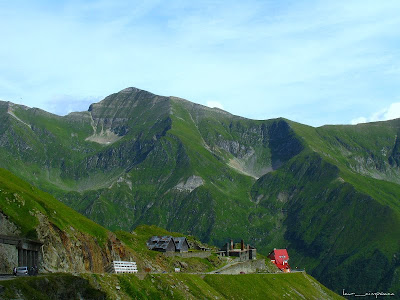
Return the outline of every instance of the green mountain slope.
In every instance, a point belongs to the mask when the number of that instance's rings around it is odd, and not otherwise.
[[[41,271],[69,271],[82,272],[87,271],[102,272],[113,259],[133,259],[133,254],[113,233],[78,213],[60,202],[50,195],[32,186],[6,170],[0,168],[0,234],[32,239],[41,241],[43,245],[39,254]],[[17,264],[17,250],[15,246],[9,246],[4,249],[1,243],[0,248],[2,273],[11,273],[12,268]]]
[[[258,121],[238,117],[218,109],[212,109],[175,97],[163,97],[133,88],[128,88],[92,105],[87,112],[73,113],[64,117],[55,116],[37,109],[31,109],[6,102],[0,102],[0,165],[44,190],[101,225],[113,230],[131,230],[140,224],[154,224],[172,230],[196,235],[203,241],[221,245],[229,238],[237,239],[244,238],[265,254],[273,248],[288,247],[292,263],[310,270],[319,280],[338,291],[343,288],[399,290],[399,212],[400,202],[398,133],[400,126],[399,120],[353,126],[328,126],[314,128],[282,119]],[[377,271],[370,271],[372,264]]]
[[[295,274],[259,275],[254,274],[244,275],[208,275],[204,276],[185,274],[164,274],[148,275],[141,279],[134,275],[94,275],[84,274],[77,276],[59,274],[33,278],[18,278],[18,280],[4,281],[1,284],[0,296],[4,299],[13,299],[17,298],[30,299],[149,299],[279,299],[287,297],[291,299],[343,299],[317,282],[311,277],[302,273]]]
[[[253,186],[253,196],[259,198],[261,194],[260,205],[268,207],[274,211],[284,210],[285,217],[282,223],[282,229],[275,233],[288,243],[292,260],[311,269],[313,274],[328,286],[345,287],[351,282],[351,287],[360,291],[379,289],[388,290],[392,288],[398,291],[398,274],[399,262],[398,258],[400,229],[400,215],[388,206],[380,203],[367,194],[361,192],[341,178],[339,169],[323,160],[316,152],[309,152],[295,158],[281,169],[273,173],[267,174]]]
[[[169,299],[173,298],[183,299],[214,298],[229,299],[250,297],[256,299],[275,298],[284,295],[301,298],[307,297],[333,299],[341,298],[323,286],[310,276],[304,273],[290,274],[257,274],[233,276],[225,275],[193,275],[172,273],[175,267],[180,267],[182,272],[208,272],[223,266],[223,261],[214,254],[206,258],[192,257],[193,258],[167,257],[161,253],[147,249],[146,242],[149,237],[155,235],[164,235],[181,236],[182,234],[170,232],[155,226],[138,226],[133,233],[118,231],[115,235],[64,205],[48,194],[43,192],[5,170],[0,168],[0,233],[37,239],[43,242],[43,248],[39,255],[41,273],[48,271],[65,272],[43,275],[36,277],[25,277],[2,281],[0,285],[0,299],[81,299],[126,299],[135,298],[152,299],[156,298]],[[116,259],[135,259],[142,274],[137,275],[116,275],[104,274],[104,268],[110,261]],[[15,262],[11,264],[9,269],[3,269],[7,263],[0,244],[1,273],[10,273]],[[165,271],[171,274],[143,274],[145,267],[159,273]],[[188,236],[189,243],[201,243],[196,238]],[[5,254],[10,254],[11,250],[15,246],[10,246]],[[87,271],[98,272],[103,274],[86,273]]]
[[[205,258],[196,257],[186,258],[165,256],[161,253],[147,249],[146,242],[151,236],[160,235],[182,236],[181,232],[177,234],[155,226],[140,225],[131,233],[120,231],[113,233],[83,216],[60,202],[50,195],[32,186],[6,170],[0,168],[0,234],[32,239],[40,241],[44,244],[39,256],[41,272],[87,272],[103,272],[112,260],[135,260],[141,272],[147,268],[157,272],[173,272],[175,267],[179,267],[183,272],[209,272],[221,267],[227,263],[213,254]],[[0,244],[0,273],[11,273],[13,267],[17,264],[16,247]],[[186,236],[191,244],[202,244],[199,240],[192,236]]]

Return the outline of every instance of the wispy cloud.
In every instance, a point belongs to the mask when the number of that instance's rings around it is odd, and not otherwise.
[[[360,117],[353,119],[350,123],[354,125],[355,124],[371,122],[380,121],[390,120],[393,119],[400,118],[400,102],[396,102],[391,104],[387,107],[380,110],[374,113],[368,117]]]

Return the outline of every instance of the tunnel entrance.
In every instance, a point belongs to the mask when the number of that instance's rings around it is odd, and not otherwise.
[[[40,249],[43,244],[42,242],[35,240],[28,239],[12,236],[0,235],[0,244],[14,245],[18,252],[18,266],[24,266],[31,267],[35,266],[39,267],[39,253]]]

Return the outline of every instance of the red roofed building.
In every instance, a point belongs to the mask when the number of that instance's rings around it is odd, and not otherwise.
[[[286,249],[274,249],[268,256],[271,260],[281,271],[286,272],[290,272],[290,265],[288,264],[289,256]]]

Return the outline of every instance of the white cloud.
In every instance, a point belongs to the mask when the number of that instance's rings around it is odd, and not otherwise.
[[[360,117],[356,118],[350,121],[352,122],[349,122],[353,125],[359,124],[362,123],[366,123],[368,122],[367,118],[363,117]]]
[[[386,112],[384,116],[385,120],[396,119],[396,118],[400,118],[400,102],[396,102],[398,103],[392,103]]]
[[[224,109],[222,104],[220,102],[214,101],[207,101],[206,105],[211,108],[215,108]]]
[[[374,113],[369,117],[360,117],[353,119],[350,123],[354,125],[356,124],[363,123],[381,121],[391,120],[393,119],[400,118],[400,102],[396,102],[391,104],[390,105],[390,106],[380,110]]]

